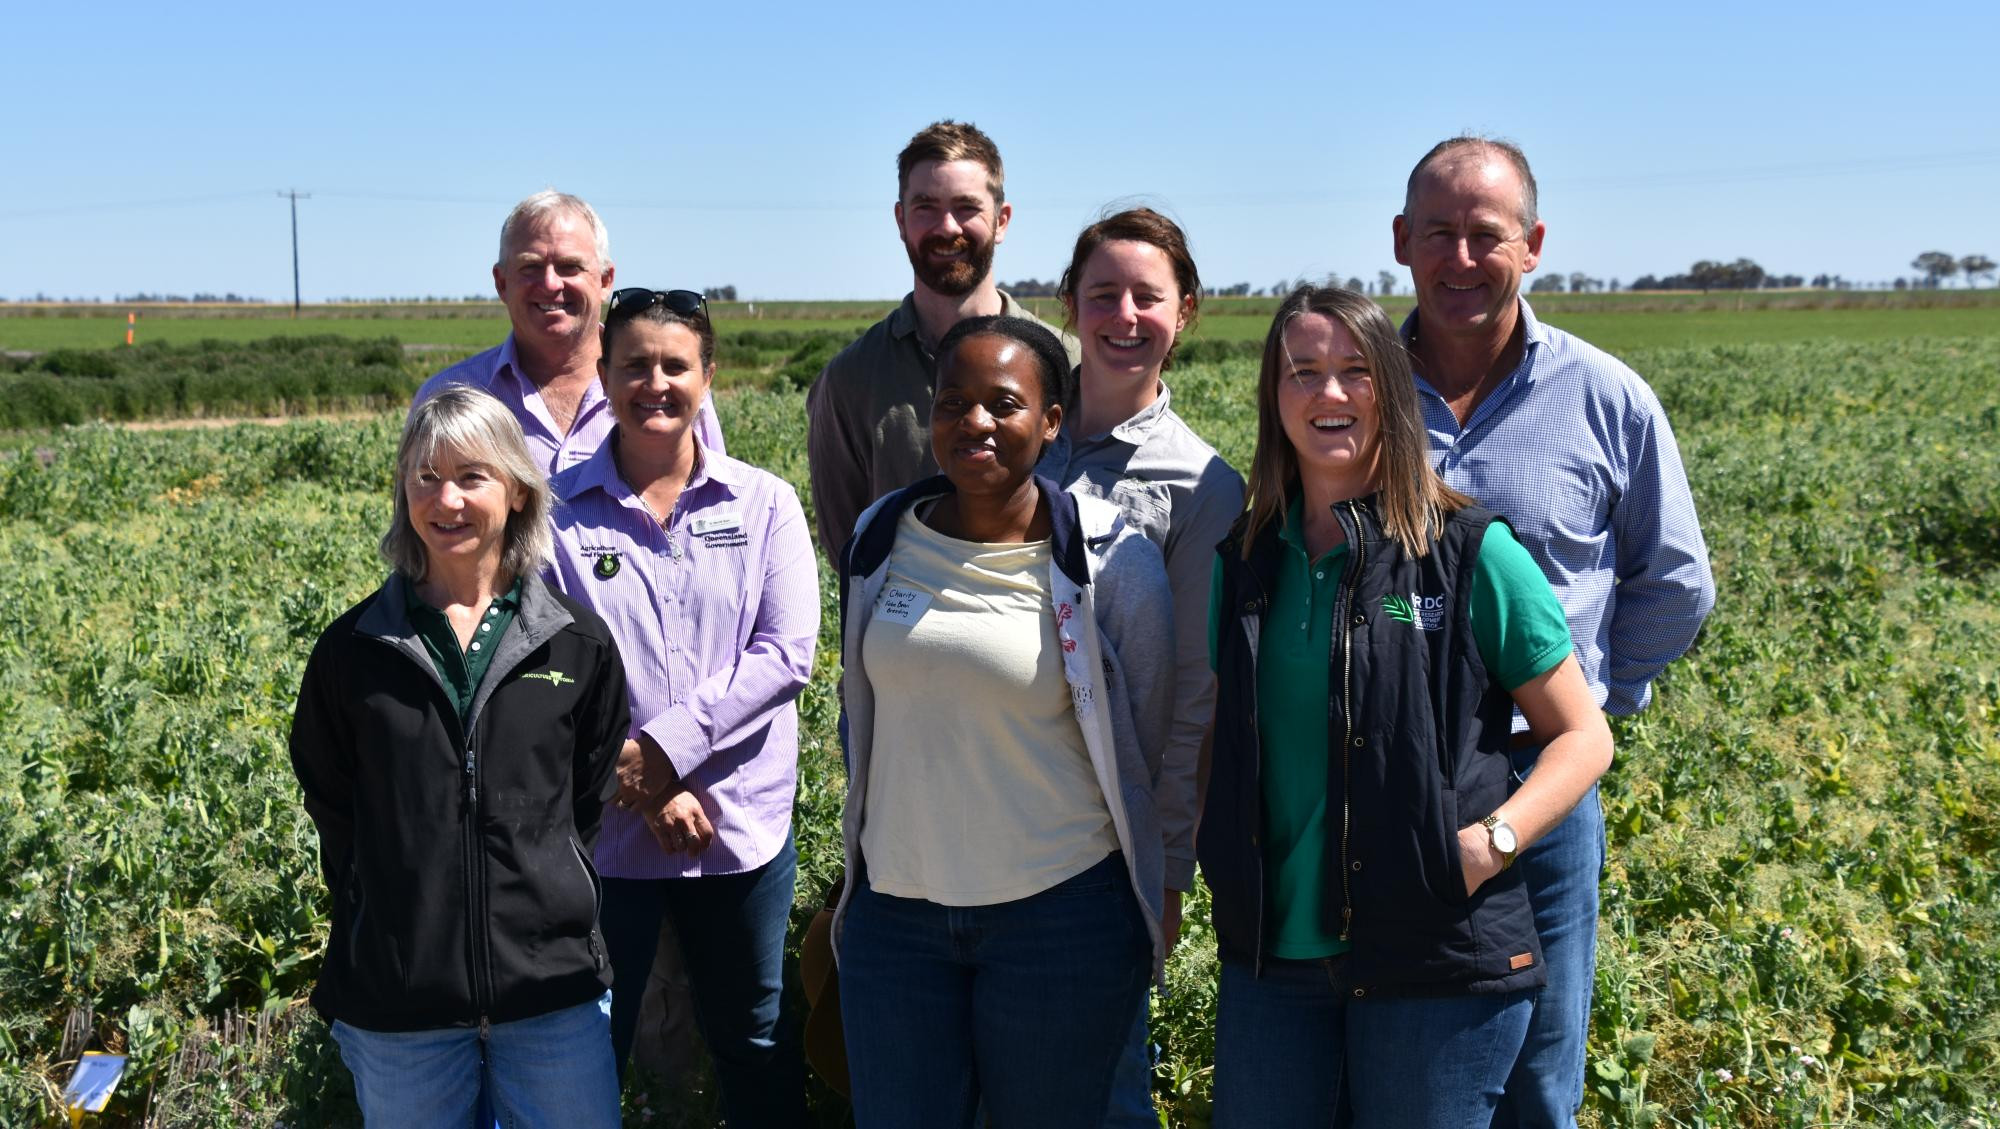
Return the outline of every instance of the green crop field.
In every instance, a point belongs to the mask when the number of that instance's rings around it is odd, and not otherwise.
[[[1650,711],[1617,724],[1618,760],[1603,784],[1609,839],[1586,1125],[1787,1128],[1874,1123],[1960,1129],[2000,1128],[2000,617],[2000,342],[1990,326],[1930,329],[1947,309],[1788,311],[1595,312],[1564,309],[1549,320],[1582,328],[1588,316],[1775,326],[1794,316],[1837,313],[1846,332],[1740,331],[1727,341],[1668,346],[1674,330],[1622,346],[1671,412],[1714,557],[1718,607],[1693,651],[1666,671]],[[144,432],[94,425],[0,437],[0,706],[0,1125],[58,1125],[54,1091],[83,1045],[129,1052],[133,1066],[103,1124],[199,1126],[343,1125],[353,1118],[347,1078],[319,1022],[302,1004],[326,941],[326,895],[283,745],[306,648],[323,625],[378,582],[398,407],[363,420]],[[1174,1126],[1205,1127],[1216,963],[1198,892],[1154,1027],[1166,1053],[1156,1087]],[[793,924],[801,927],[839,861],[833,590],[822,572],[827,615],[814,680],[802,699],[801,884]],[[802,392],[748,370],[719,397],[731,450],[805,487]],[[1240,356],[1176,369],[1175,406],[1239,468],[1251,454],[1254,360]],[[712,1125],[712,1099],[633,1092],[628,1124]],[[394,359],[319,346],[325,388]],[[814,1093],[822,1125],[843,1124],[837,1100]],[[230,354],[197,350],[180,356],[190,373]],[[405,326],[376,318],[371,335],[418,339]]]
[[[1726,342],[1803,343],[1831,340],[1886,340],[1909,336],[2000,336],[2000,291],[1832,292],[1773,291],[1731,295],[1621,293],[1586,295],[1536,295],[1533,300],[1539,315],[1615,353],[1661,345],[1712,345]],[[280,335],[337,335],[372,339],[392,336],[412,346],[443,346],[463,354],[490,347],[507,334],[505,313],[496,302],[309,306],[294,320],[289,307],[139,306],[135,341],[186,344],[209,340],[239,343]],[[126,327],[125,309],[106,305],[43,306],[0,303],[0,351],[41,352],[57,349],[122,347]],[[895,300],[864,302],[716,303],[715,309],[721,337],[789,331],[855,335],[895,306]],[[1192,336],[1197,340],[1262,341],[1275,300],[1218,298],[1209,300]],[[1052,298],[1026,302],[1041,317],[1060,320],[1060,305]],[[1407,296],[1384,298],[1385,308],[1399,321],[1412,304]]]

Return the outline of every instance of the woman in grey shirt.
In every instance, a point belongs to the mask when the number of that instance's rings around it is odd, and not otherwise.
[[[1174,704],[1168,740],[1154,793],[1165,843],[1164,939],[1170,951],[1179,930],[1181,896],[1193,883],[1199,754],[1215,700],[1205,630],[1214,551],[1244,507],[1244,480],[1174,412],[1163,376],[1179,334],[1195,321],[1202,287],[1184,233],[1172,220],[1148,208],[1135,208],[1102,219],[1081,231],[1059,288],[1067,327],[1079,340],[1081,356],[1074,403],[1036,470],[1072,491],[1110,499],[1165,557],[1173,601],[1176,635]],[[1145,1013],[1141,1008],[1121,1061],[1107,1126],[1153,1125]]]

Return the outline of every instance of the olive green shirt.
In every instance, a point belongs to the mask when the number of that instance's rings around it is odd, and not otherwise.
[[[1317,959],[1340,954],[1350,946],[1325,927],[1327,818],[1340,810],[1339,781],[1329,779],[1328,711],[1333,609],[1339,595],[1347,548],[1345,543],[1310,561],[1305,545],[1301,499],[1294,497],[1280,535],[1285,551],[1259,643],[1257,660],[1258,734],[1262,758],[1263,854],[1272,955],[1286,959]],[[1469,618],[1483,663],[1509,692],[1559,664],[1574,649],[1562,608],[1534,561],[1502,522],[1494,521],[1485,532],[1477,562]],[[1218,625],[1214,612],[1222,576],[1218,561],[1211,590],[1209,632],[1211,665],[1215,660]]]
[[[518,578],[507,592],[495,598],[488,607],[466,648],[461,651],[455,631],[444,612],[425,601],[418,593],[416,583],[405,585],[407,614],[423,643],[462,723],[466,720],[475,695],[486,673],[498,642],[512,622],[519,608],[522,586]]]

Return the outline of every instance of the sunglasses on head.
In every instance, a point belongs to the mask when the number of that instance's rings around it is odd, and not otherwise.
[[[639,287],[619,289],[613,292],[606,317],[606,321],[627,319],[655,306],[663,306],[672,313],[685,317],[700,313],[704,320],[708,320],[706,299],[702,293],[686,289],[660,290]]]

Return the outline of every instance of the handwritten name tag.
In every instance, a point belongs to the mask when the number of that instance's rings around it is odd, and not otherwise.
[[[875,617],[907,625],[914,624],[922,615],[931,601],[931,595],[919,591],[898,587],[885,587],[878,599]]]
[[[722,531],[738,529],[742,524],[741,514],[736,513],[722,513],[695,519],[689,522],[689,529],[692,534],[699,536]]]

